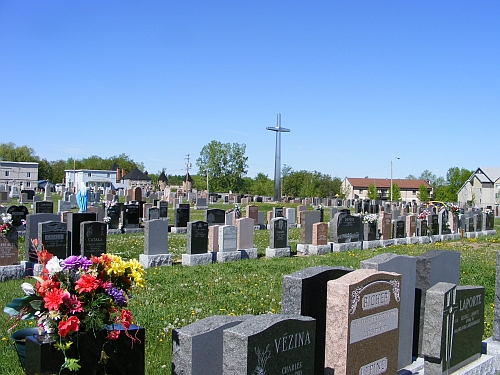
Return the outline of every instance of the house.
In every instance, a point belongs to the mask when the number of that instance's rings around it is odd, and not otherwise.
[[[500,167],[479,167],[462,186],[457,193],[458,197],[458,202],[460,206],[465,205],[481,207],[485,208],[488,207],[492,208],[500,203]]]
[[[137,187],[141,187],[145,191],[152,191],[152,184],[151,179],[148,175],[147,170],[146,172],[142,172],[136,168],[130,172],[124,175],[120,180],[125,189],[131,189]]]
[[[390,201],[390,191],[391,179],[371,178],[367,177],[363,178],[350,178],[346,177],[342,183],[342,189],[346,194],[345,199],[367,199],[368,191],[368,187],[371,183],[376,187],[378,194],[380,200],[386,200]],[[391,181],[399,187],[402,201],[410,202],[414,200],[419,202],[417,195],[419,189],[422,184],[426,187],[430,198],[432,195],[432,187],[428,181],[415,179],[394,179]]]
[[[76,192],[84,186],[94,192],[99,192],[103,193],[107,190],[115,190],[123,187],[117,181],[117,170],[100,170],[80,169],[78,170],[65,170],[65,186],[68,191]]]
[[[38,178],[38,162],[24,162],[0,161],[0,191],[7,191],[11,193],[14,189],[18,195],[21,190],[34,190],[37,188]]]

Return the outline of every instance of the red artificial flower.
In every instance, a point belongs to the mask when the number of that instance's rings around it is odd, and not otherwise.
[[[109,340],[116,340],[118,339],[120,335],[120,331],[118,330],[110,330],[112,331],[108,331],[107,338]]]
[[[83,274],[79,279],[75,284],[76,284],[75,289],[80,293],[91,292],[95,290],[99,287],[99,281],[92,275]]]
[[[62,338],[64,338],[70,333],[75,332],[79,330],[79,323],[80,323],[79,319],[75,316],[70,316],[67,320],[63,320],[59,322],[58,328],[59,334]]]
[[[47,278],[44,278],[44,282],[40,283],[39,282],[35,283],[35,288],[38,293],[41,297],[45,297],[46,293],[52,290],[59,289],[59,287],[60,283]]]
[[[39,263],[44,265],[54,256],[46,250],[44,249],[42,249],[42,251],[37,252],[38,260]]]
[[[43,299],[44,301],[44,306],[49,310],[58,310],[60,304],[64,303],[63,302],[64,291],[60,289],[55,289],[48,291]]]
[[[120,317],[120,322],[122,326],[126,329],[128,329],[130,326],[132,322],[132,315],[129,310],[123,309],[122,309]]]

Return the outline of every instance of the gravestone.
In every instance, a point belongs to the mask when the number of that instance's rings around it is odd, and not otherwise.
[[[305,210],[300,212],[300,223],[301,235],[300,244],[312,244],[312,230],[313,224],[320,221],[320,211],[309,211]]]
[[[425,317],[426,295],[427,290],[439,282],[446,282],[454,284],[458,284],[460,275],[460,253],[456,251],[446,250],[431,250],[416,257],[417,261],[416,271],[415,298],[413,344],[412,355],[416,357],[421,355],[423,327]]]
[[[398,255],[390,253],[384,253],[360,262],[360,268],[372,269],[379,271],[393,272],[401,275],[400,313],[399,322],[399,338],[398,361],[398,369],[408,366],[412,363],[412,341],[413,335],[414,317],[416,265],[416,258],[404,255]]]
[[[317,246],[325,245],[327,244],[328,236],[328,224],[327,224],[323,222],[313,223],[312,236],[312,245]]]
[[[159,209],[156,207],[148,207],[150,208],[146,208],[146,220],[148,221],[152,220],[156,220],[160,218],[159,213]]]
[[[208,223],[201,221],[187,222],[187,237],[186,254],[202,254],[207,253],[208,243]]]
[[[30,214],[26,216],[25,248],[25,259],[31,262],[38,263],[38,258],[36,253],[36,249],[33,247],[32,240],[38,239],[38,223],[48,221],[58,221],[60,217],[56,214]],[[68,239],[69,242],[69,236]]]
[[[488,230],[494,230],[494,221],[495,215],[493,211],[486,213],[485,222],[485,229]]]
[[[388,240],[392,238],[392,213],[385,211],[381,211],[379,214],[378,224],[378,228],[380,235],[380,237],[384,240]]]
[[[209,226],[212,225],[225,225],[225,211],[221,209],[209,209],[205,211],[205,220],[208,224]]]
[[[27,195],[27,200],[30,202],[34,201],[33,200],[34,195],[35,197],[35,191],[33,190],[28,189],[26,190],[21,190],[21,193],[26,193]]]
[[[272,212],[273,218],[282,217],[284,217],[283,207],[273,207]]]
[[[416,224],[417,224],[416,229],[416,235],[419,236],[427,236],[427,220],[425,219],[417,219]]]
[[[300,224],[301,222],[301,212],[307,210],[307,207],[304,205],[300,205],[296,207],[296,222]]]
[[[59,221],[47,221],[38,223],[38,242],[42,244],[47,251],[56,256],[61,260],[67,258],[69,255],[67,239],[68,235],[67,224]]]
[[[11,214],[12,221],[12,225],[16,227],[22,225],[22,220],[26,221],[27,216],[29,213],[28,208],[24,206],[9,206],[6,213]]]
[[[157,202],[157,207],[159,208],[160,212],[160,219],[163,219],[168,217],[168,202],[162,200]]]
[[[139,254],[139,261],[144,268],[168,265],[169,267],[172,263],[172,255],[168,253],[168,220],[155,219],[155,220],[146,221],[144,224],[144,254]]]
[[[328,281],[327,292],[327,300],[325,354],[325,375],[368,374],[387,372],[387,374],[396,374],[398,370],[398,351],[400,294],[401,276],[395,273],[379,272],[369,269],[359,269],[337,279]]]
[[[106,212],[105,214],[108,218],[109,216],[108,228],[111,229],[118,229],[119,227],[121,210],[119,205],[111,205],[106,208]]]
[[[253,239],[254,241],[254,230],[253,219],[244,218],[236,219],[237,235],[237,250],[246,250],[254,248]]]
[[[58,205],[57,212],[60,213],[66,211],[70,211],[72,207],[71,206],[70,202],[62,200],[58,200]]]
[[[49,214],[53,213],[53,202],[51,201],[41,201],[39,202],[34,202],[34,207],[35,213],[49,213]]]
[[[80,224],[80,241],[81,255],[82,255],[90,259],[92,255],[93,256],[100,257],[102,253],[106,253],[107,235],[107,227],[106,223],[102,222],[94,221],[86,221],[81,223]]]
[[[296,215],[295,210],[294,208],[286,208],[285,211],[285,216],[287,219],[288,226],[295,226],[296,222],[295,219]]]
[[[218,241],[218,235],[219,225],[210,225],[208,229],[208,251],[211,252],[217,252],[219,248]]]
[[[19,198],[19,203],[24,204],[22,203],[26,203],[30,202],[28,200],[28,194],[26,193],[21,192]]]
[[[287,219],[280,217],[271,220],[270,225],[270,241],[269,245],[266,249],[266,257],[273,257],[290,256],[290,248],[288,245],[288,223]]]
[[[190,208],[189,204],[179,204],[177,208],[174,211],[174,227],[182,228],[187,227],[189,221],[190,215]]]
[[[363,224],[363,237],[364,241],[374,241],[379,239],[379,235],[378,230],[377,223],[370,223],[368,222]]]
[[[434,214],[430,214],[429,216],[428,214],[428,222],[430,227],[431,235],[438,235],[439,233],[439,222],[438,215]]]
[[[69,253],[72,255],[82,255],[80,243],[80,238],[81,228],[80,223],[88,221],[95,221],[97,217],[95,213],[80,213],[70,212],[67,216],[68,241]],[[43,221],[47,221],[51,219],[46,219]]]
[[[206,198],[198,197],[196,199],[195,208],[198,209],[206,209],[207,207],[207,202]]]
[[[135,204],[125,204],[121,212],[121,220],[123,228],[138,228],[139,226],[141,213],[140,212],[140,206]]]
[[[220,225],[218,232],[218,246],[219,252],[229,252],[233,251],[233,252],[237,251],[237,230],[236,226],[226,225]]]
[[[7,234],[0,233],[0,266],[4,266],[17,265],[19,264],[18,255],[19,257],[18,246],[18,234],[16,230],[12,230]],[[1,272],[0,276],[3,276],[3,272]]]
[[[406,234],[405,225],[405,220],[393,220],[393,238],[405,238]]]
[[[316,334],[314,368],[314,375],[323,375],[324,370],[325,348],[326,315],[327,295],[327,281],[336,279],[352,271],[352,269],[341,267],[319,266],[314,266],[283,276],[282,285],[282,314],[295,314],[305,316],[309,316],[316,319]]]
[[[474,214],[475,222],[475,231],[480,232],[478,231],[482,231],[483,225],[483,216],[481,212],[480,212],[475,215]]]
[[[246,217],[254,220],[254,225],[258,225],[258,206],[256,205],[248,205],[246,208]]]
[[[415,215],[410,215],[406,216],[406,236],[409,237],[414,237],[416,234],[417,223],[416,222],[417,219]]]
[[[345,210],[342,210],[336,214],[333,219],[330,223],[330,233],[331,241],[335,243],[345,243],[356,242],[360,241],[361,222],[361,218],[358,216],[353,216]]]
[[[172,330],[172,375],[221,375],[223,371],[223,331],[236,325],[239,324],[250,317],[250,315],[238,316],[230,316],[216,315],[202,319],[181,328]]]
[[[424,337],[422,351],[425,360],[424,371],[426,375],[439,375],[451,373],[477,359],[481,356],[482,342],[484,327],[484,287],[462,286],[457,286],[451,283],[439,282],[427,291],[427,301],[423,331]]]
[[[313,374],[314,364],[315,320],[310,317],[295,315],[266,314],[251,317],[239,324],[223,331],[223,375],[288,374]]]

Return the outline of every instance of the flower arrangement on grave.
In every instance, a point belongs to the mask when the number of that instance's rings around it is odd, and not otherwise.
[[[111,220],[111,217],[107,216],[106,215],[103,219],[103,221],[107,224],[109,224]]]
[[[428,210],[424,210],[419,214],[418,219],[426,219],[426,218],[431,212]]]
[[[65,360],[61,367],[75,372],[80,368],[79,359],[66,357],[66,352],[81,332],[107,330],[106,342],[118,339],[120,332],[115,325],[121,324],[126,336],[134,342],[138,340],[126,331],[132,323],[132,315],[126,307],[134,287],[142,287],[144,283],[144,270],[137,260],[124,261],[118,255],[104,254],[98,257],[71,256],[63,260],[58,259],[42,247],[40,250],[34,242],[39,262],[43,267],[39,276],[33,276],[34,285],[25,281],[20,286],[26,296],[13,299],[4,309],[15,321],[9,332],[18,324],[20,319],[36,318],[40,334],[55,341],[54,346],[63,352]],[[100,363],[105,363],[107,356],[102,346]]]
[[[8,214],[2,213],[1,216],[0,233],[7,235],[13,228],[12,222],[12,218],[11,214]]]
[[[363,216],[362,221],[363,224],[372,224],[377,223],[378,219],[378,216],[375,214],[368,214]]]
[[[460,211],[460,209],[458,205],[451,203],[447,203],[446,206],[448,210],[449,211],[454,215],[459,215]]]

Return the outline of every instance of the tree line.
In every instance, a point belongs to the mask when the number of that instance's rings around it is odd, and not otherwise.
[[[228,192],[266,196],[273,196],[274,180],[265,174],[259,173],[253,178],[247,177],[248,165],[248,159],[245,155],[246,145],[237,143],[223,143],[214,140],[203,147],[196,161],[198,169],[197,173],[192,175],[194,189],[202,190],[208,189],[212,192]],[[115,163],[129,173],[134,167],[144,172],[144,164],[133,160],[125,154],[104,158],[94,155],[87,158],[50,161],[41,158],[36,155],[34,149],[27,146],[17,146],[12,143],[0,143],[0,160],[24,162],[39,162],[39,179],[55,182],[62,182],[64,178],[64,171],[73,169],[108,170]],[[338,178],[315,171],[308,171],[304,170],[296,171],[290,166],[284,165],[282,169],[282,195],[293,197],[333,197],[337,195],[343,197],[347,192],[342,191],[342,181]],[[452,167],[447,171],[446,178],[437,176],[429,170],[425,170],[417,177],[410,174],[405,178],[426,180],[432,186],[435,200],[447,202],[455,202],[460,188],[474,172],[464,168]],[[186,175],[167,175],[169,185],[181,185]],[[417,195],[422,202],[430,200],[426,189],[422,184]],[[399,187],[394,182],[393,187],[393,200],[396,201],[401,197]],[[148,174],[154,186],[157,184],[160,171]],[[368,195],[377,196],[376,186],[368,186]]]

